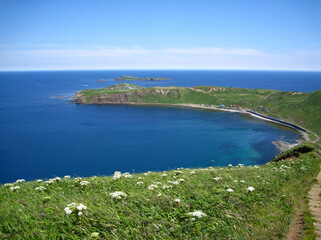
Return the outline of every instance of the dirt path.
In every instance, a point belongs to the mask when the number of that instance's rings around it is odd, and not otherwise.
[[[314,225],[316,234],[317,234],[317,238],[315,239],[321,240],[321,171],[320,171],[318,175],[317,177],[317,181],[312,187],[309,193],[309,208],[313,217],[313,218],[315,221]],[[320,164],[320,170],[321,170],[321,166]]]

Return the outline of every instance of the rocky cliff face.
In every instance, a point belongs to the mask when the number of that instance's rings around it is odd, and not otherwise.
[[[134,98],[139,101],[143,96],[149,95],[149,92],[145,90],[139,90],[137,91],[126,92],[124,93],[106,94],[96,95],[89,99],[85,96],[83,94],[81,91],[76,93],[75,100],[76,103],[83,104],[114,104],[118,103],[118,104],[134,102],[132,100],[133,96]]]

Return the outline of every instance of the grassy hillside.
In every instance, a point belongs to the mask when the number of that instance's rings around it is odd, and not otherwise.
[[[65,177],[41,181],[26,182],[20,181],[11,185],[0,186],[0,238],[18,239],[172,239],[283,239],[286,235],[295,209],[299,207],[304,210],[305,226],[304,236],[308,239],[314,239],[313,227],[307,211],[306,196],[311,184],[319,169],[320,159],[313,151],[303,154],[297,153],[295,160],[287,160],[269,163],[259,167],[236,167],[193,169],[182,169],[164,172],[154,172],[134,175],[117,173],[112,177],[73,178]],[[283,157],[292,157],[290,153]]]
[[[238,105],[242,108],[258,111],[266,115],[279,118],[302,126],[316,133],[321,137],[321,90],[310,93],[282,92],[275,90],[249,89],[229,88],[206,86],[199,86],[194,88],[176,87],[166,87],[144,88],[149,94],[142,96],[133,95],[130,102],[153,103],[165,103],[170,104],[189,103],[211,105],[218,106],[222,104],[226,106],[233,105]],[[90,89],[83,92],[85,96],[92,97],[101,94],[114,94],[113,90],[107,88],[102,89]],[[128,90],[135,92],[141,90]],[[117,93],[122,93],[118,91]]]

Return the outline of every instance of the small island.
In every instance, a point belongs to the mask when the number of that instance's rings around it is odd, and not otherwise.
[[[150,77],[138,77],[122,75],[121,77],[118,77],[113,80],[116,81],[162,81],[173,80],[170,78],[162,78],[156,77],[158,78]]]

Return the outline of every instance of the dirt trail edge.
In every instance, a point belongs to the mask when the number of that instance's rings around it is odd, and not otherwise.
[[[317,238],[315,239],[321,240],[321,171],[320,171],[317,177],[317,181],[312,187],[308,195],[309,197],[309,208],[313,217],[313,218],[315,221],[314,225],[316,234],[317,234]],[[321,164],[320,166],[320,170],[321,170]]]

